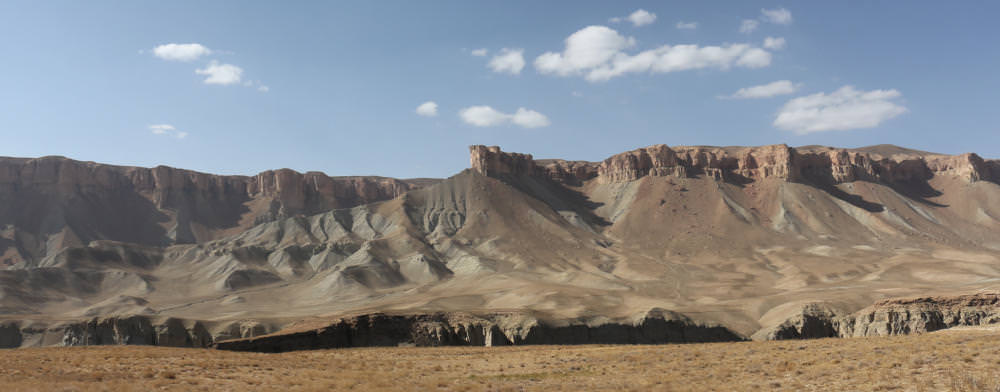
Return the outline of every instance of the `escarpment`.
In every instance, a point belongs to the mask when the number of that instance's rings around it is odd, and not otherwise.
[[[646,176],[663,176],[686,177],[703,176],[722,181],[742,182],[773,178],[794,182],[828,183],[835,184],[860,180],[888,183],[924,181],[936,175],[954,176],[970,182],[981,181],[1000,182],[1000,161],[986,160],[973,153],[950,156],[930,153],[886,156],[868,152],[820,147],[793,148],[786,145],[774,145],[755,147],[670,147],[660,144],[614,155],[601,162],[546,160],[534,161],[531,155],[502,152],[498,147],[472,146],[472,168],[487,176],[510,175],[544,175],[562,183],[575,184],[594,178],[601,183],[617,183],[633,181]]]
[[[259,351],[368,345],[663,343],[742,338],[789,339],[910,333],[995,322],[993,303],[981,301],[971,305],[944,301],[887,303],[858,311],[893,294],[943,298],[940,294],[1000,291],[1000,186],[996,182],[998,164],[971,154],[948,156],[890,146],[843,149],[816,146],[672,147],[657,145],[615,155],[601,162],[543,159],[484,146],[470,147],[470,169],[444,179],[397,180],[379,177],[331,177],[282,169],[251,176],[218,176],[164,167],[132,168],[52,158],[26,159],[0,158],[0,345],[134,344],[199,345],[236,339],[234,347]],[[319,315],[341,316],[304,329],[297,327]]]
[[[978,294],[943,297],[927,297],[884,300],[857,312],[839,321],[839,335],[843,337],[903,335],[905,334],[929,332],[959,326],[976,326],[1000,323],[1000,293],[976,293]]]
[[[967,295],[902,298],[894,298],[880,301],[870,306],[849,314],[842,314],[821,303],[804,304],[799,312],[781,324],[759,333],[754,337],[766,340],[778,340],[835,337],[889,336],[931,332],[960,326],[980,326],[1000,323],[1000,293],[986,292]]]
[[[66,246],[82,246],[94,240],[110,240],[156,246],[203,242],[241,231],[257,224],[297,215],[311,215],[339,208],[346,208],[390,199],[421,186],[425,181],[413,183],[385,177],[331,177],[318,172],[300,173],[286,169],[263,172],[255,176],[220,176],[161,166],[150,168],[117,166],[77,161],[59,157],[45,157],[36,159],[0,158],[0,228],[8,228],[4,239],[12,242],[16,252],[1,255],[7,265],[23,262],[36,262]]]
[[[448,313],[393,315],[378,313],[347,317],[320,328],[301,331],[291,331],[251,338],[217,342],[215,348],[236,351],[281,352],[310,349],[408,345],[425,346],[493,346],[547,344],[649,344],[740,341],[741,337],[721,326],[696,324],[682,315],[657,308],[629,320],[609,321],[581,321],[557,324],[547,323],[525,313],[502,313],[479,315],[464,313]]]

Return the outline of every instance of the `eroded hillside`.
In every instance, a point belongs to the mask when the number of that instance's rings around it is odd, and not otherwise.
[[[615,155],[602,162],[542,160],[485,146],[471,147],[471,169],[441,181],[409,181],[363,177],[337,178],[314,173],[267,172],[255,177],[221,177],[167,168],[124,168],[50,158],[3,161],[0,251],[8,262],[0,274],[0,296],[6,336],[18,331],[17,345],[82,344],[105,330],[128,330],[104,318],[138,320],[136,336],[165,336],[172,342],[218,340],[329,325],[344,316],[383,312],[405,315],[441,314],[486,319],[502,313],[516,320],[510,324],[552,327],[615,325],[635,327],[651,311],[667,311],[690,328],[724,328],[735,338],[781,338],[777,331],[815,309],[837,320],[885,298],[924,295],[953,295],[1000,288],[1000,234],[1000,163],[970,154],[949,156],[882,146],[852,150],[823,147],[670,147],[659,145]],[[512,343],[520,329],[503,327],[498,330]]]

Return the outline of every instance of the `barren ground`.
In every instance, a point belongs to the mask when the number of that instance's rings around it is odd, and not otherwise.
[[[590,390],[749,390],[1000,391],[1000,332],[996,329],[956,329],[915,336],[652,346],[533,346],[481,348],[372,348],[304,351],[280,354],[239,353],[213,350],[126,346],[21,349],[0,351],[0,391],[39,390],[332,390],[510,390],[567,391]]]

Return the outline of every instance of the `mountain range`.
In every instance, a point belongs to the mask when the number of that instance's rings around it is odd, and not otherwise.
[[[994,293],[1000,286],[1000,162],[973,154],[945,155],[886,145],[850,149],[815,146],[708,147],[656,145],[614,155],[600,162],[543,159],[486,146],[470,146],[470,168],[445,179],[398,179],[379,177],[339,177],[281,169],[250,176],[220,176],[166,167],[144,168],[107,165],[58,157],[0,159],[0,347],[123,343],[205,346],[214,343],[236,349],[280,351],[317,345],[380,345],[413,342],[428,344],[615,343],[760,339],[891,334],[1000,321]]]

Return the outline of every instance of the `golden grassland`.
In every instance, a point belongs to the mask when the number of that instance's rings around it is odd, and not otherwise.
[[[639,390],[758,391],[782,390],[947,391],[1000,391],[1000,331],[965,330],[899,337],[644,346],[621,345],[411,348],[368,348],[304,351],[279,354],[242,353],[202,349],[118,346],[0,350],[0,391],[193,390],[353,390],[364,391],[431,390],[465,391],[480,390],[519,391]]]

